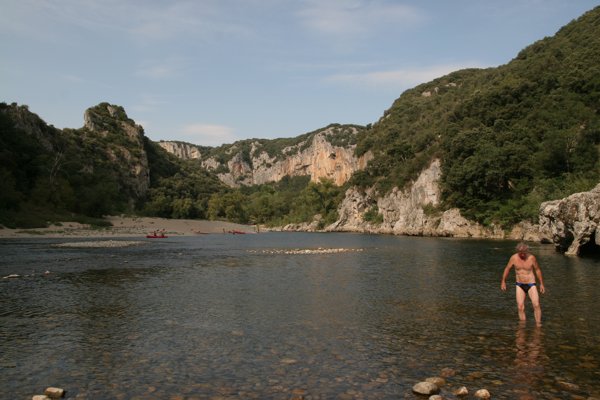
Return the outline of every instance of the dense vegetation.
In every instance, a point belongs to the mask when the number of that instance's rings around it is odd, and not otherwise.
[[[119,212],[127,207],[128,199],[128,189],[122,188],[116,165],[107,161],[97,153],[96,149],[103,145],[92,138],[84,138],[84,132],[72,130],[61,131],[44,123],[37,115],[30,113],[26,106],[8,105],[1,103],[0,111],[0,223],[7,226],[29,227],[42,225],[48,220],[59,220],[69,216],[83,221],[87,217],[100,217],[105,214]],[[21,121],[21,126],[17,125],[16,121]]]
[[[366,170],[355,175],[352,182],[362,187],[375,185],[382,194],[394,186],[404,187],[436,156],[442,159],[443,173],[442,177],[443,193],[446,205],[459,207],[467,217],[486,223],[499,223],[506,226],[523,219],[535,219],[541,201],[562,197],[577,191],[588,190],[600,181],[600,7],[560,30],[554,37],[541,40],[523,50],[508,64],[492,69],[458,71],[405,92],[370,130],[359,136],[358,154],[371,150],[376,156]]]
[[[553,37],[541,40],[521,51],[514,60],[497,68],[461,70],[404,92],[373,126],[330,125],[328,139],[334,145],[356,145],[357,156],[370,150],[375,156],[365,170],[355,173],[349,184],[364,188],[375,187],[381,196],[393,188],[407,186],[435,157],[442,160],[443,207],[459,207],[466,217],[488,224],[494,223],[507,226],[524,219],[535,220],[540,202],[591,188],[600,181],[600,11],[598,7],[562,29]],[[60,130],[46,124],[24,106],[0,103],[0,225],[15,227],[39,226],[55,220],[95,218],[108,214],[132,213],[173,218],[205,218],[277,225],[312,221],[319,214],[321,227],[336,220],[338,207],[346,187],[337,187],[331,181],[309,182],[308,177],[286,178],[278,183],[233,189],[224,186],[213,172],[200,169],[197,163],[179,160],[143,136],[143,130],[130,119],[122,108],[103,103],[93,108],[84,128]],[[269,140],[251,139],[215,148],[198,147],[203,157],[215,157],[223,166],[238,153],[250,166],[255,151],[264,151],[276,159],[287,157],[286,150],[300,151],[312,141],[316,131],[293,138]],[[364,215],[369,222],[380,223],[382,218],[375,207]],[[147,169],[147,180],[136,180],[138,167]]]
[[[135,123],[127,117],[122,108],[103,103],[90,109],[93,119],[87,128],[59,130],[48,125],[24,106],[0,104],[0,224],[9,227],[38,227],[54,221],[69,220],[100,224],[102,215],[129,213],[170,218],[223,219],[243,223],[255,223],[275,225],[311,221],[315,215],[321,215],[321,226],[335,221],[337,217],[337,206],[343,195],[343,189],[326,180],[319,183],[311,183],[309,177],[285,178],[277,183],[237,189],[224,186],[214,173],[198,167],[197,163],[178,159],[144,136],[135,134]],[[149,186],[144,193],[138,193],[137,183],[130,171],[144,164],[142,153],[146,157],[149,174]],[[275,140],[275,145],[279,146],[291,140]]]

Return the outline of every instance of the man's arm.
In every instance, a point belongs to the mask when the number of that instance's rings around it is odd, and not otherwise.
[[[508,277],[510,270],[513,266],[514,264],[511,257],[508,262],[503,272],[503,273],[501,281],[501,289],[502,291],[506,291],[506,278]]]
[[[537,258],[534,257],[533,262],[533,267],[539,281],[539,285],[540,293],[545,293],[545,288],[541,269],[537,261]]]

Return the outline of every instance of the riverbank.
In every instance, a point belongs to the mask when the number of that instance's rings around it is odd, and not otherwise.
[[[26,229],[10,229],[6,228],[0,229],[0,238],[39,237],[74,237],[142,237],[155,232],[164,234],[168,236],[190,236],[202,234],[211,234],[232,232],[255,233],[255,225],[245,225],[219,221],[138,217],[109,216],[105,218],[113,225],[106,227],[95,227],[75,222],[64,222],[44,228]]]

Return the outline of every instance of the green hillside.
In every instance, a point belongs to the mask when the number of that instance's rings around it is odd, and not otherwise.
[[[329,181],[310,183],[306,177],[286,178],[279,183],[235,189],[225,187],[213,172],[202,169],[198,161],[181,161],[144,136],[143,128],[127,117],[123,107],[102,103],[87,110],[84,128],[62,130],[49,126],[24,105],[0,103],[0,225],[15,227],[39,226],[51,221],[101,216],[107,214],[132,213],[173,218],[208,218],[278,225],[311,221],[316,214],[321,215],[321,227],[336,220],[338,207],[348,186],[375,187],[381,197],[393,188],[408,185],[435,157],[442,160],[442,208],[459,207],[466,217],[487,224],[495,223],[506,227],[525,219],[535,220],[542,201],[564,197],[574,192],[588,190],[600,181],[600,10],[599,6],[561,29],[555,36],[541,40],[524,49],[510,62],[497,68],[461,70],[404,92],[374,125],[365,128],[346,125],[329,125],[333,132],[327,139],[338,145],[356,145],[357,156],[371,151],[374,157],[365,170],[357,172],[345,187],[338,187]],[[308,144],[316,131],[288,139],[250,139],[215,148],[198,147],[203,157],[214,157],[226,169],[226,161],[240,153],[244,161],[252,163],[252,151],[264,151],[277,159],[285,158],[284,149]],[[378,215],[367,215],[368,219],[377,221]]]
[[[543,39],[526,48],[512,61],[497,68],[464,70],[455,72],[405,92],[370,130],[360,136],[357,150],[360,154],[370,150],[376,155],[366,170],[356,174],[352,182],[363,187],[376,185],[382,195],[394,186],[402,187],[417,175],[433,157],[441,157],[443,168],[442,184],[445,207],[459,207],[467,217],[486,223],[500,223],[505,226],[523,219],[535,219],[540,202],[591,188],[600,180],[599,148],[600,136],[600,6],[564,27],[553,37]]]

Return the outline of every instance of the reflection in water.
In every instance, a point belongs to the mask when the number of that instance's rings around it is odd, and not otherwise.
[[[446,367],[456,373],[449,378],[445,396],[456,386],[491,388],[494,399],[536,398],[541,399],[571,398],[572,390],[555,384],[563,379],[577,384],[585,395],[598,393],[600,315],[590,305],[600,303],[600,293],[596,288],[600,273],[591,260],[570,261],[559,254],[540,252],[547,285],[553,289],[544,297],[545,319],[543,330],[524,326],[514,329],[513,299],[503,295],[496,286],[503,266],[514,245],[505,242],[364,235],[270,233],[258,235],[202,235],[198,237],[171,238],[133,248],[111,249],[55,249],[49,240],[0,242],[0,276],[49,269],[53,274],[0,282],[0,386],[14,398],[28,398],[49,383],[66,388],[71,398],[244,398],[279,399],[299,396],[316,399],[382,399],[415,398],[410,389],[416,381],[438,374]],[[260,250],[298,248],[362,248],[361,252],[333,254],[266,254]]]
[[[536,399],[536,393],[532,392],[532,388],[536,388],[540,385],[544,375],[544,361],[543,342],[542,344],[543,334],[542,327],[536,326],[528,331],[525,321],[519,321],[516,333],[515,344],[516,354],[514,362],[515,368],[515,373],[514,384],[516,388],[515,393],[519,393],[519,399],[523,400]]]

